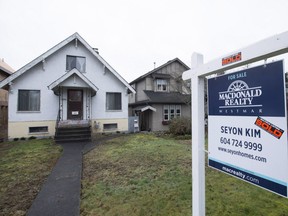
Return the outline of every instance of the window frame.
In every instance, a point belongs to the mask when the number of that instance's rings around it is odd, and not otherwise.
[[[29,134],[33,134],[48,133],[49,131],[49,130],[48,126],[32,126],[34,127],[29,127]]]
[[[181,105],[173,104],[169,105],[163,105],[163,121],[169,121],[173,119],[174,118],[182,117],[181,116],[182,114]]]
[[[167,79],[156,79],[155,82],[155,90],[158,92],[168,92],[168,87],[169,83]]]
[[[103,126],[103,130],[106,131],[114,131],[118,130],[118,124],[116,123],[104,123]]]
[[[18,89],[17,107],[17,112],[40,112],[41,110],[41,90],[31,89]],[[37,98],[38,96],[36,104],[37,108],[32,110],[30,106],[34,106],[32,104],[32,100],[31,102],[29,101],[33,99],[32,97],[31,99],[32,95],[30,95],[30,92],[36,92],[38,93]],[[26,98],[20,98],[20,96],[22,96],[20,92],[28,92],[28,99]],[[21,104],[22,102],[20,101],[24,101],[29,104]],[[28,107],[27,109],[23,109],[23,107]]]
[[[120,92],[106,92],[106,111],[122,111],[122,93]],[[117,103],[117,98],[114,98],[113,105],[115,106],[112,108],[109,106],[113,106],[108,104],[109,103],[108,100],[110,99],[108,95],[112,95],[112,94],[116,96],[117,95],[119,96],[120,94],[120,102],[120,107],[118,107],[119,105],[115,104]],[[118,99],[119,101],[119,98]]]
[[[87,72],[86,71],[86,57],[82,56],[76,56],[70,55],[66,55],[66,71],[70,71],[75,68],[80,72],[83,73]],[[80,62],[80,68],[77,68],[77,60],[79,59],[84,59],[84,63],[82,65]],[[68,61],[68,58],[75,58],[75,65],[76,66],[72,65],[72,61],[74,60]],[[83,65],[83,70],[82,68]]]

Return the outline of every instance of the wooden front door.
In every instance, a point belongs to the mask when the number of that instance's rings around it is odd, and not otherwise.
[[[82,90],[74,89],[69,89],[68,92],[68,105],[67,103],[68,108],[68,112],[67,114],[68,120],[82,120],[83,118],[83,92]]]

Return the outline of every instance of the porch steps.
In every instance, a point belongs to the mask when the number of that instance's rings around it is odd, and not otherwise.
[[[60,127],[58,128],[54,138],[56,142],[56,143],[60,143],[75,142],[90,141],[91,139],[91,127],[89,126],[82,126],[84,125],[78,126],[71,126],[71,125],[67,127]]]

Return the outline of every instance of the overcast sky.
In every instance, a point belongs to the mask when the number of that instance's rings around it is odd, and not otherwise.
[[[201,52],[204,56],[204,62],[209,61],[232,51],[237,50],[258,41],[283,32],[288,31],[288,0],[242,0],[238,1],[222,0],[114,0],[0,0],[0,58],[4,58],[11,67],[17,70],[42,54],[77,31],[91,46],[99,48],[100,54],[109,64],[129,82],[153,69],[155,61],[157,67],[176,57],[178,57],[189,66],[192,52]]]

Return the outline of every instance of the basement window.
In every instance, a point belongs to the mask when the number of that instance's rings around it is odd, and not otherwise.
[[[36,127],[29,127],[29,133],[47,133],[48,131],[48,126],[40,126]]]
[[[103,129],[106,130],[117,130],[118,126],[117,123],[110,123],[108,124],[103,124]]]

